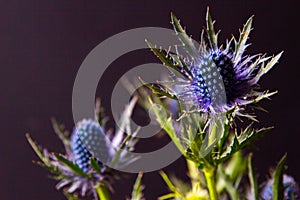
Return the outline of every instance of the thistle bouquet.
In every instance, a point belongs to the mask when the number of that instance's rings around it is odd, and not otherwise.
[[[270,179],[262,183],[258,182],[251,153],[244,151],[247,147],[253,145],[255,140],[270,131],[274,127],[255,128],[259,125],[254,113],[257,109],[264,110],[257,104],[262,100],[270,97],[277,92],[270,92],[261,88],[258,81],[277,63],[282,53],[272,56],[262,54],[248,55],[244,53],[249,45],[247,41],[252,28],[253,16],[248,19],[241,30],[238,38],[233,37],[223,45],[218,45],[218,34],[214,29],[214,22],[207,10],[206,19],[206,29],[202,31],[199,46],[190,38],[173,13],[171,15],[171,23],[181,44],[167,49],[158,48],[150,41],[146,41],[149,47],[154,53],[170,71],[170,75],[165,79],[153,84],[140,80],[149,89],[141,88],[136,92],[137,96],[126,108],[121,118],[120,129],[110,135],[111,141],[106,138],[108,131],[103,128],[105,123],[100,106],[96,107],[96,119],[85,119],[78,123],[71,136],[65,133],[59,124],[53,119],[54,128],[66,148],[65,154],[50,153],[42,149],[27,135],[28,140],[41,160],[36,163],[50,171],[58,181],[57,188],[65,188],[64,192],[68,199],[76,199],[90,195],[95,199],[110,199],[109,193],[113,191],[113,183],[122,177],[122,173],[115,170],[111,166],[134,163],[138,157],[127,156],[126,152],[134,151],[134,146],[137,141],[135,137],[138,131],[131,133],[129,119],[136,100],[146,109],[152,109],[157,121],[175,145],[186,160],[190,182],[184,182],[175,177],[171,177],[161,170],[160,174],[171,192],[158,198],[160,199],[203,200],[231,199],[235,200],[242,199],[300,199],[298,185],[292,177],[285,174],[286,162],[286,155],[284,155],[270,174]],[[131,199],[143,199],[142,174],[139,174],[132,192]],[[124,136],[125,130],[128,136]],[[99,156],[103,159],[98,160]]]

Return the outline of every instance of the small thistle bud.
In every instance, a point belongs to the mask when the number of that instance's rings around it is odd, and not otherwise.
[[[106,137],[104,131],[97,121],[90,120],[86,120],[84,119],[78,123],[76,129],[75,129],[71,139],[71,145],[74,162],[84,171],[87,172],[90,170],[90,158],[92,157],[101,158],[101,161],[106,161],[108,157],[108,150],[107,146]]]
[[[285,189],[284,192],[284,200],[300,199],[299,192],[299,187],[295,181],[291,176],[285,175],[283,177],[283,185]],[[273,196],[272,186],[274,181],[273,179],[272,179],[267,182],[262,191],[261,194],[262,199],[267,200],[271,200]]]

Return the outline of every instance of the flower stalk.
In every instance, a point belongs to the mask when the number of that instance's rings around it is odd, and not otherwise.
[[[96,186],[96,189],[98,196],[100,200],[110,200],[111,198],[110,199],[110,194],[108,189],[105,185],[101,184],[100,184]]]
[[[210,200],[218,200],[218,197],[216,185],[216,175],[217,167],[207,167],[203,169],[204,175],[207,183],[207,187],[209,192]]]
[[[187,159],[188,160],[186,160],[189,173],[189,176],[191,180],[192,188],[194,188],[196,184],[200,183],[200,173],[199,169],[196,164],[196,163],[192,161]]]

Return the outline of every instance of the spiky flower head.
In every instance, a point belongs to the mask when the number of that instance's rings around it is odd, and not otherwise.
[[[69,137],[68,132],[63,130],[62,126],[57,123],[54,119],[53,123],[55,131],[64,144],[66,151],[64,155],[56,153],[50,153],[45,149],[41,149],[27,134],[27,138],[32,147],[41,160],[37,162],[37,164],[47,169],[54,175],[54,179],[58,180],[57,189],[64,188],[65,195],[72,200],[75,192],[80,192],[81,196],[93,195],[94,199],[98,199],[97,192],[100,186],[103,190],[112,189],[111,184],[114,180],[119,178],[120,173],[112,168],[113,167],[123,166],[136,160],[137,157],[127,156],[128,152],[132,151],[137,140],[134,138],[135,134],[127,133],[130,135],[124,138],[124,130],[131,130],[127,127],[130,126],[128,119],[131,115],[136,99],[134,99],[126,108],[120,120],[120,125],[115,134],[108,135],[103,127],[106,123],[101,118],[102,114],[97,111],[98,114],[95,119],[84,119],[77,124],[72,135]],[[126,148],[127,151],[122,150]]]
[[[296,200],[300,199],[299,191],[299,187],[293,178],[293,177],[286,175],[284,175],[283,178],[284,193],[284,200],[290,200],[294,199]],[[265,200],[272,200],[273,198],[273,191],[272,187],[274,182],[274,180],[272,179],[268,181],[264,187],[261,193],[261,198]]]
[[[71,138],[71,142],[72,156],[75,162],[82,170],[86,172],[91,169],[90,162],[90,158],[94,157],[91,152],[100,152],[101,154],[96,156],[99,158],[100,157],[102,161],[106,162],[108,157],[108,148],[107,139],[103,129],[99,124],[99,123],[95,121],[90,119],[88,120],[84,119],[78,123],[75,129]],[[94,151],[87,150],[87,145],[91,150],[94,149]],[[99,160],[99,164],[102,165],[100,161]]]
[[[160,50],[148,42],[147,43],[152,50],[164,64],[180,74],[173,76],[171,81],[167,84],[163,84],[165,88],[159,88],[163,94],[168,94],[167,96],[177,98],[187,109],[212,113],[226,111],[236,106],[242,106],[257,102],[263,98],[268,97],[274,93],[260,92],[258,82],[262,76],[270,70],[280,57],[281,53],[274,57],[267,57],[258,54],[254,55],[245,55],[245,51],[248,45],[247,41],[251,28],[253,18],[248,19],[241,32],[238,41],[234,37],[224,46],[217,46],[218,34],[215,33],[212,19],[208,10],[206,19],[207,25],[206,33],[209,46],[205,43],[204,30],[202,33],[199,48],[195,43],[185,32],[175,15],[171,13],[171,22],[184,50],[187,55],[183,56],[176,46],[175,50],[176,54],[169,50]]]

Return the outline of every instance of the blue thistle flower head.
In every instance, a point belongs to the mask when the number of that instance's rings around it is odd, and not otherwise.
[[[283,178],[283,185],[285,189],[284,192],[284,200],[300,199],[299,192],[299,187],[293,178],[293,177],[286,175],[284,175]],[[262,190],[261,195],[262,199],[266,200],[270,200],[273,199],[273,193],[272,188],[274,180],[272,179],[268,181]]]
[[[167,93],[169,97],[175,97],[186,109],[212,113],[223,112],[237,106],[243,106],[257,102],[262,99],[270,96],[275,93],[260,92],[258,82],[263,75],[268,72],[279,59],[282,53],[274,57],[266,57],[263,55],[245,55],[245,51],[248,45],[247,40],[251,29],[252,21],[252,17],[246,22],[237,41],[234,37],[224,46],[218,46],[218,34],[215,33],[212,18],[207,10],[206,23],[207,21],[207,39],[204,36],[203,30],[199,47],[196,47],[195,42],[189,37],[181,26],[178,19],[171,13],[171,22],[184,50],[184,56],[179,52],[177,47],[175,47],[176,54],[169,50],[161,50],[147,42],[150,48],[167,67],[171,68],[177,72],[168,83],[164,85],[164,88],[158,88],[165,94]],[[209,41],[209,45],[205,43],[205,39]]]
[[[45,149],[41,149],[27,134],[27,139],[41,160],[40,165],[47,169],[53,174],[55,179],[59,181],[56,186],[57,189],[65,188],[65,195],[77,197],[74,193],[79,192],[82,197],[93,195],[96,200],[97,198],[96,185],[102,185],[111,190],[111,182],[120,176],[120,173],[116,170],[108,167],[110,166],[117,167],[126,165],[133,162],[138,158],[132,156],[128,156],[128,153],[134,150],[134,146],[137,141],[132,133],[132,137],[128,137],[125,140],[124,133],[125,127],[129,130],[129,119],[136,101],[134,98],[126,108],[120,120],[120,126],[124,128],[117,129],[115,135],[107,135],[105,131],[102,127],[106,122],[103,120],[99,101],[96,111],[97,115],[95,119],[84,119],[77,124],[70,138],[67,131],[64,131],[63,126],[59,124],[53,119],[53,126],[55,131],[64,144],[66,152],[65,155],[54,153],[50,153]],[[122,150],[121,146],[127,149],[127,151],[120,151]],[[113,161],[115,165],[111,165]]]
[[[102,165],[101,161],[107,162],[108,155],[108,151],[107,140],[104,131],[97,121],[91,120],[86,120],[84,119],[78,123],[76,128],[71,138],[71,142],[72,156],[75,162],[83,171],[87,172],[91,169],[90,164],[90,159],[95,157],[88,148],[97,150],[94,152],[99,152],[97,157],[102,159],[98,162],[101,167]]]

